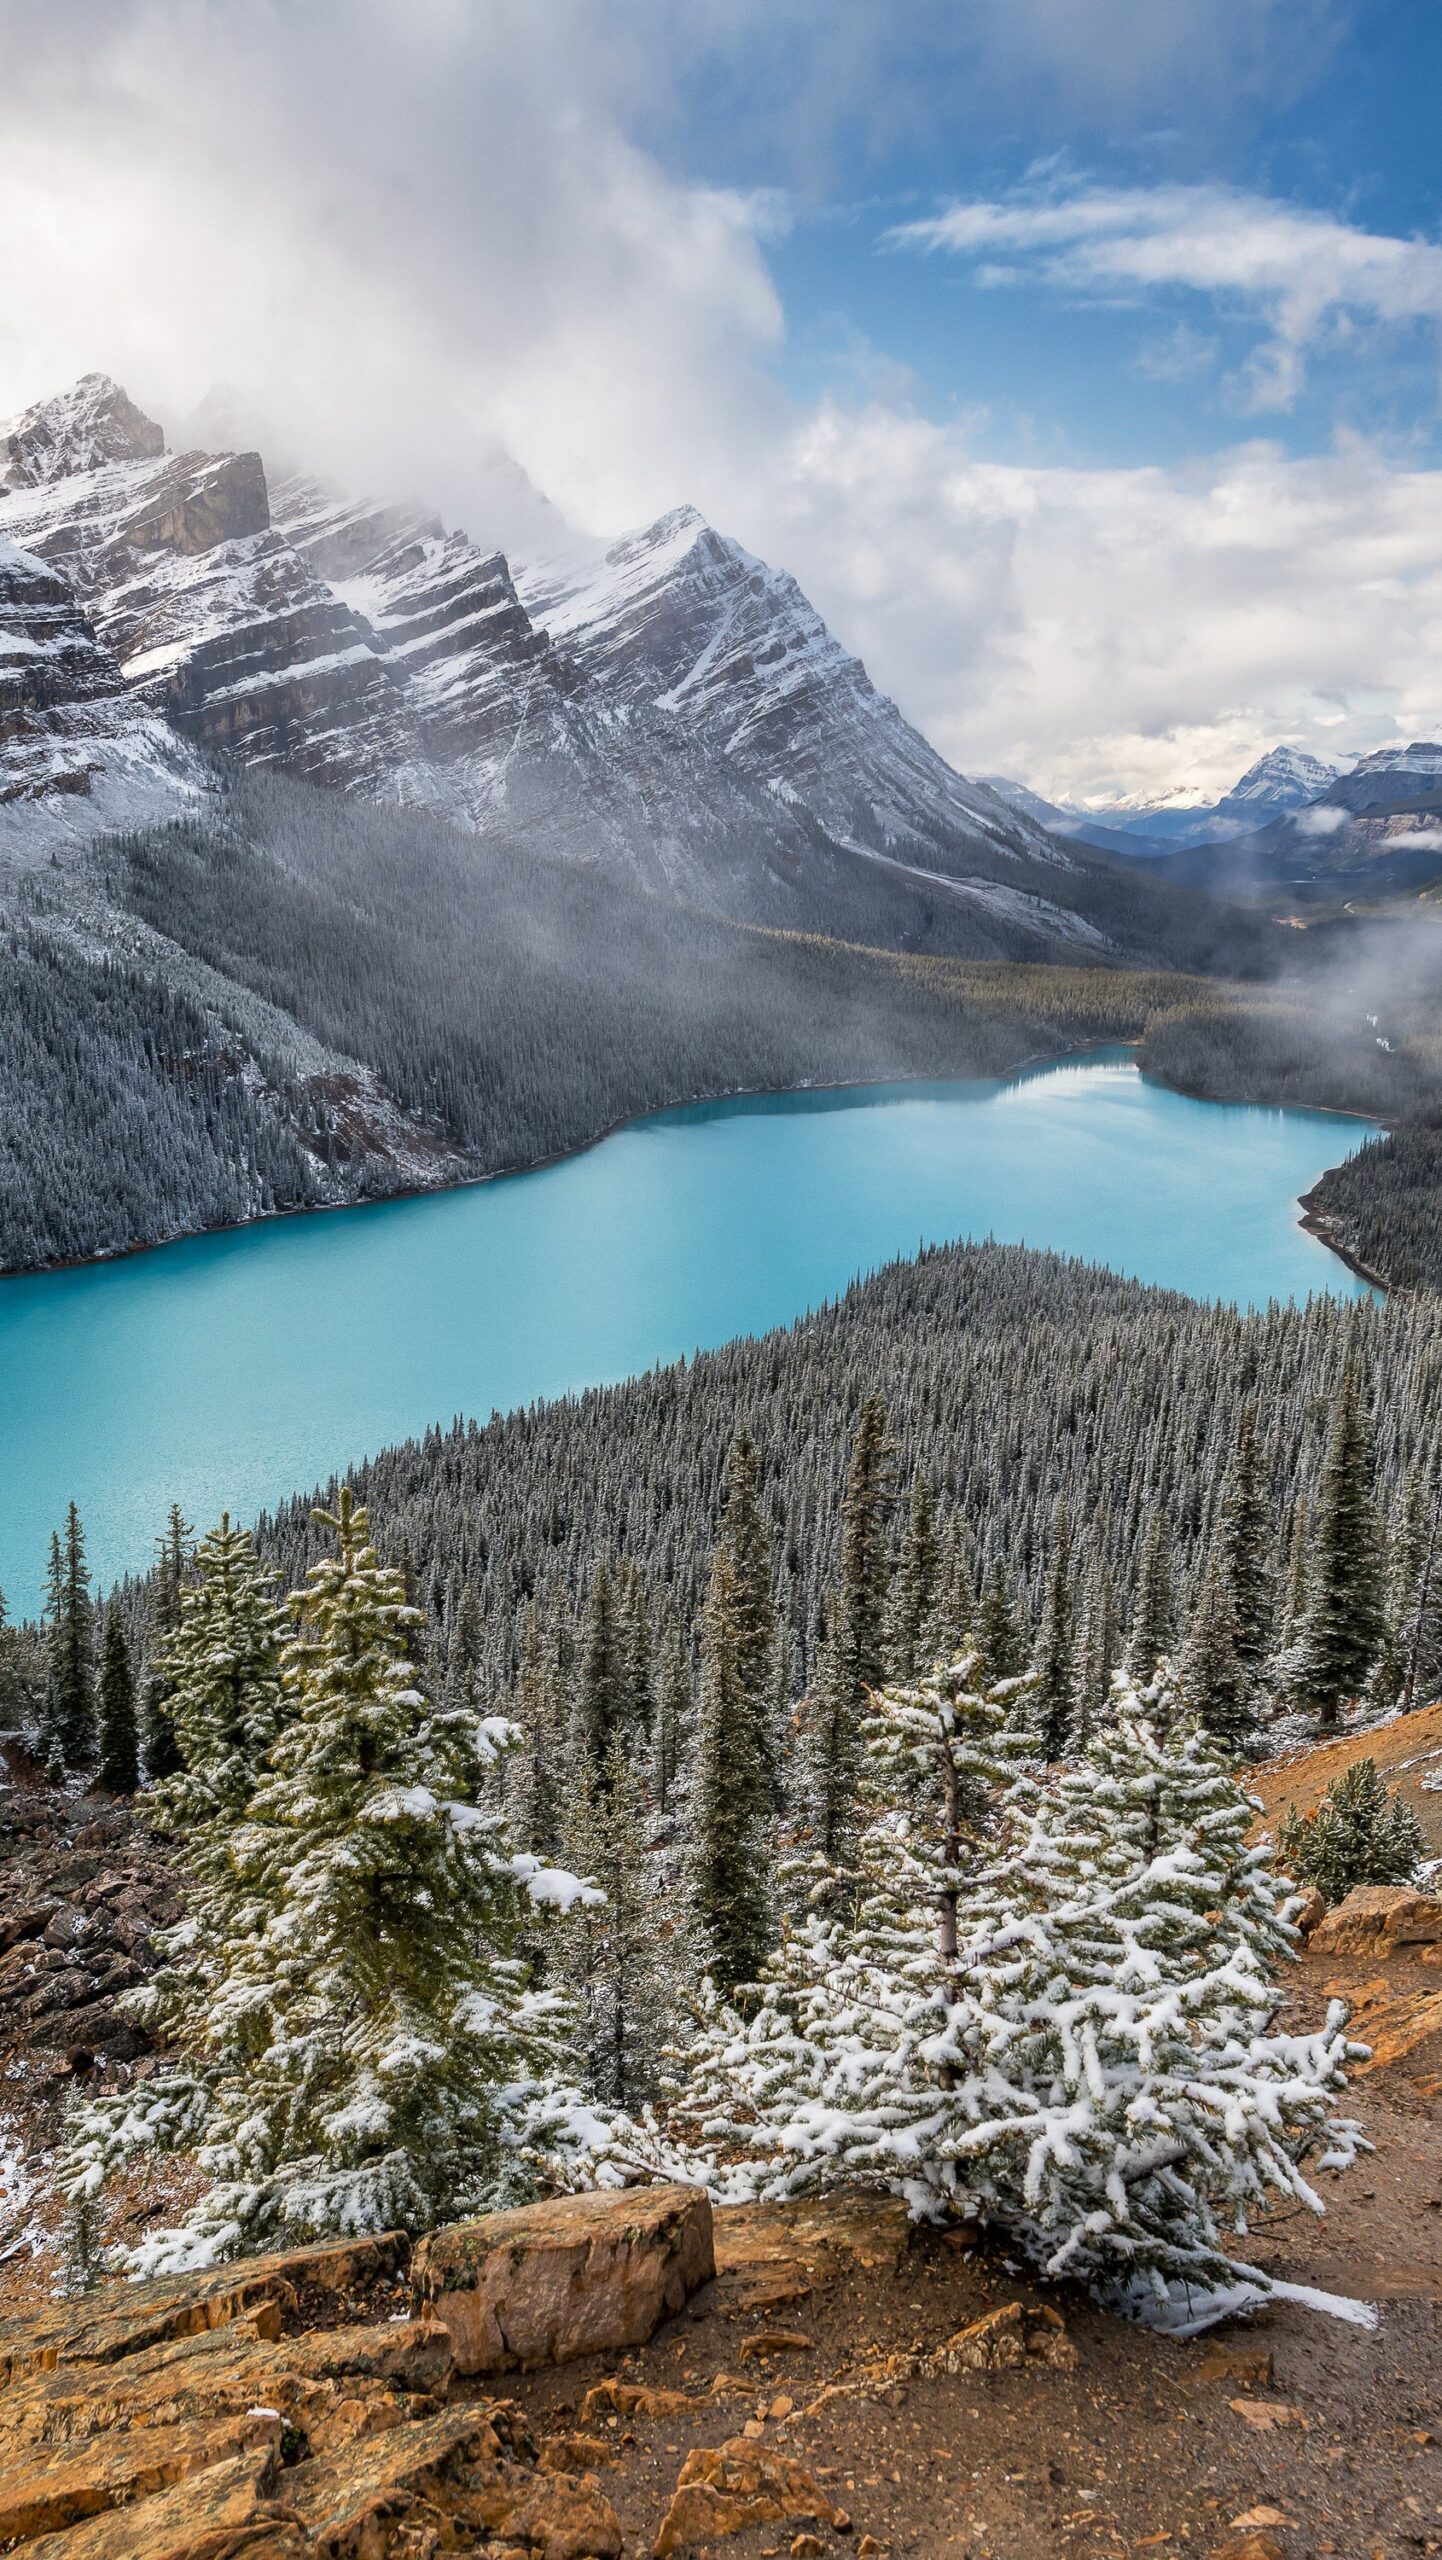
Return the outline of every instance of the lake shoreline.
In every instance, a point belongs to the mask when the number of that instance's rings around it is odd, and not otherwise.
[[[808,1082],[787,1086],[736,1087],[682,1095],[620,1116],[574,1144],[519,1163],[472,1172],[458,1172],[436,1182],[406,1182],[376,1195],[348,1200],[306,1202],[259,1210],[250,1216],[217,1224],[187,1227],[89,1255],[67,1257],[0,1270],[0,1292],[10,1283],[117,1265],[191,1241],[238,1234],[290,1220],[352,1214],[504,1182],[578,1160],[621,1132],[674,1111],[714,1103],[885,1088],[923,1082],[940,1084],[1007,1083],[1035,1068],[1056,1068],[1110,1049],[1125,1049],[1135,1055],[1144,1045],[1144,1036],[1106,1035],[1028,1053],[1001,1073],[927,1077],[908,1072],[870,1078],[863,1084],[851,1079]],[[1371,1115],[1340,1107],[1290,1102],[1283,1104],[1253,1094],[1208,1094],[1137,1063],[1144,1079],[1189,1099],[1229,1106],[1283,1109],[1372,1122]],[[1358,1276],[1385,1291],[1392,1284],[1357,1261],[1310,1213],[1311,1192],[1299,1198],[1300,1224]]]

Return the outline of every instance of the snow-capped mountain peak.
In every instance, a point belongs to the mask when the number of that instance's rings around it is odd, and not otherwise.
[[[4,482],[11,488],[32,487],[95,469],[107,463],[151,460],[164,453],[164,432],[133,403],[123,389],[105,374],[88,373],[66,391],[35,404],[0,431],[0,455],[4,462]]]
[[[1219,805],[1227,809],[1263,802],[1274,812],[1302,804],[1321,795],[1345,768],[1290,745],[1279,745],[1262,756],[1233,785]]]

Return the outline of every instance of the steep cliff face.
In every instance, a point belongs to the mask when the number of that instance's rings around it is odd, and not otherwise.
[[[93,397],[83,432],[64,433],[54,419],[21,421],[8,440],[21,454],[0,512],[4,530],[66,578],[132,693],[198,747],[227,750],[344,788],[381,792],[413,750],[402,700],[356,617],[272,526],[264,471],[258,454],[172,456],[149,449],[160,432],[144,420],[129,439],[146,451],[72,468],[105,442],[115,446],[130,405],[119,392],[107,410]],[[47,469],[16,480],[15,471],[42,449]],[[115,430],[102,438],[95,417]]]

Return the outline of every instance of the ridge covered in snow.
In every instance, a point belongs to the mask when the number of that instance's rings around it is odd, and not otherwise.
[[[107,376],[89,375],[0,432],[0,528],[43,574],[60,581],[94,653],[90,747],[65,759],[66,719],[30,700],[24,746],[0,738],[0,790],[29,797],[33,823],[113,824],[113,773],[150,774],[152,815],[195,788],[194,756],[216,751],[362,796],[424,806],[468,828],[518,839],[702,907],[757,923],[1006,958],[1109,937],[1086,909],[1108,899],[1034,814],[954,772],[871,681],[794,582],[683,507],[604,549],[524,567],[418,504],[339,492],[296,473],[270,481],[258,451],[167,451],[161,431]],[[0,588],[0,631],[13,658],[23,652],[23,615]],[[37,719],[57,746],[48,783]]]

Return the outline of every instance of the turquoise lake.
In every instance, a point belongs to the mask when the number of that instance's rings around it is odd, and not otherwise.
[[[1369,1123],[1330,1114],[1199,1103],[1142,1079],[1125,1051],[1105,1051],[1006,1081],[861,1087],[685,1106],[628,1126],[589,1151],[544,1169],[449,1193],[257,1225],[78,1270],[0,1282],[0,1585],[16,1613],[37,1607],[50,1531],[76,1499],[100,1581],[146,1564],[172,1499],[202,1528],[227,1508],[242,1518],[426,1426],[604,1382],[788,1321],[840,1292],[855,1277],[926,1242],[985,1237],[1057,1249],[1205,1299],[1251,1304],[1321,1293],[1364,1295],[1365,1285],[1298,1225],[1297,1196],[1371,1134]]]

